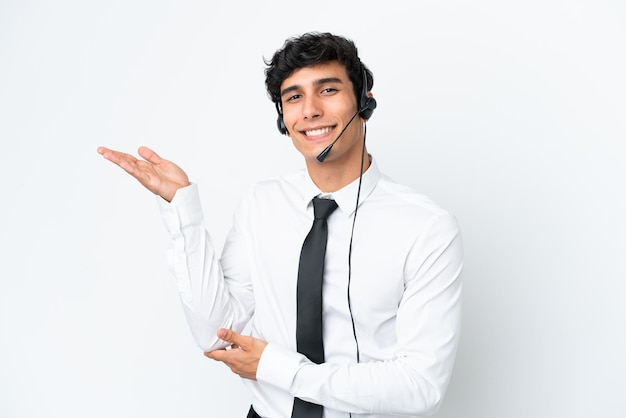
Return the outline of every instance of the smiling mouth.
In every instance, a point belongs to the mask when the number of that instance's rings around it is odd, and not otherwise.
[[[307,137],[314,137],[323,135],[333,130],[335,128],[333,127],[323,127],[325,128],[321,128],[309,130],[302,131]]]

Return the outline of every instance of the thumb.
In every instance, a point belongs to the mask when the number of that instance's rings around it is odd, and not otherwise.
[[[217,331],[217,336],[224,341],[228,342],[232,344],[240,345],[239,342],[240,344],[241,335],[234,331],[229,329],[222,328]]]
[[[151,162],[149,163],[157,164],[161,162],[161,159],[157,153],[148,147],[142,146],[138,148],[138,154],[145,160]]]

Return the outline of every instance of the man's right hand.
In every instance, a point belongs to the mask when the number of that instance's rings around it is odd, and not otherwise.
[[[182,169],[172,162],[161,158],[152,150],[146,147],[140,147],[137,152],[144,160],[138,159],[131,155],[103,147],[99,147],[97,151],[106,159],[116,164],[140,182],[145,187],[152,192],[160,196],[168,202],[172,200],[177,190],[190,185],[188,177]]]

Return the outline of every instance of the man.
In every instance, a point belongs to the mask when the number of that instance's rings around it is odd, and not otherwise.
[[[311,33],[287,40],[267,64],[266,87],[277,108],[279,130],[290,137],[297,151],[303,155],[307,170],[255,184],[240,203],[219,261],[205,228],[196,186],[190,182],[183,170],[143,146],[138,152],[146,161],[102,147],[98,150],[105,158],[119,165],[159,197],[159,205],[172,241],[171,263],[192,332],[207,357],[221,361],[242,377],[254,396],[249,417],[346,417],[350,416],[385,417],[394,415],[417,416],[436,412],[449,381],[459,336],[462,256],[460,234],[455,218],[425,197],[383,176],[365,146],[365,123],[375,107],[371,91],[373,75],[361,62],[352,41],[327,33]],[[306,271],[308,240],[314,213],[326,229],[318,303],[316,291],[306,292],[314,274]],[[320,324],[303,319],[309,303],[320,318]],[[319,202],[334,208],[323,222],[317,214]],[[310,338],[318,347],[309,352],[302,341]],[[239,335],[250,320],[251,336]],[[313,337],[318,326],[320,337]]]

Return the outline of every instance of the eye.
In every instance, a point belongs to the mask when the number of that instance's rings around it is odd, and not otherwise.
[[[301,96],[300,94],[295,94],[291,96],[290,96],[285,100],[288,102],[290,102],[298,99],[302,97]]]
[[[328,95],[329,94],[333,94],[338,91],[338,89],[331,87],[327,87],[322,90],[322,94],[324,94]]]

